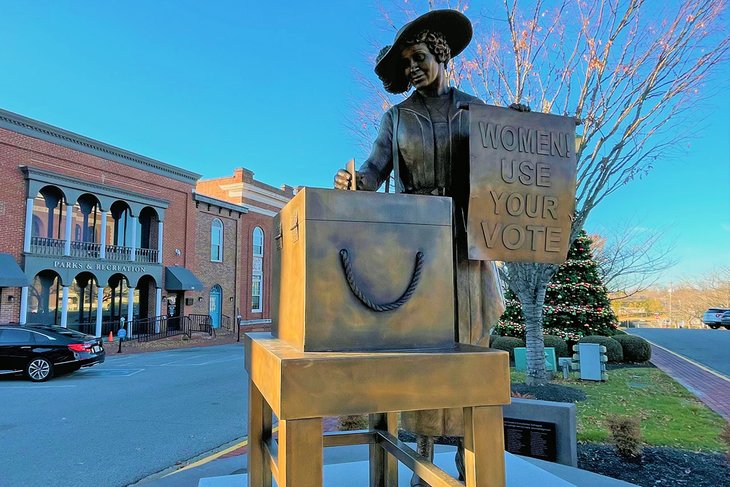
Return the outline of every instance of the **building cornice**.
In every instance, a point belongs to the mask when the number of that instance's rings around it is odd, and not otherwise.
[[[236,182],[232,183],[222,184],[218,186],[223,190],[233,192],[238,191],[243,194],[248,193],[255,193],[271,199],[276,200],[284,204],[288,203],[291,198],[284,195],[282,190],[271,187],[264,188],[258,185],[246,182]]]
[[[150,206],[165,209],[169,206],[169,201],[129,191],[106,185],[85,181],[79,181],[78,179],[52,172],[27,166],[20,166],[21,171],[24,173],[26,179],[40,182],[46,184],[59,186],[61,188],[67,188],[96,195],[102,195],[111,198],[116,198],[135,202],[142,205]]]
[[[206,204],[213,205],[225,209],[237,212],[243,214],[248,213],[249,209],[247,207],[230,203],[225,201],[210,197],[199,193],[193,190],[193,197],[194,201]]]
[[[249,211],[253,213],[255,213],[262,214],[266,216],[273,217],[277,215],[278,213],[274,211],[269,210],[260,208],[253,206],[249,206]]]
[[[11,131],[42,140],[105,159],[114,161],[134,168],[153,173],[189,184],[194,185],[201,175],[114,146],[23,116],[0,108],[0,127]]]

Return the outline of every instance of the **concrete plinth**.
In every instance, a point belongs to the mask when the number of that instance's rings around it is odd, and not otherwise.
[[[507,487],[523,487],[529,485],[538,485],[542,487],[572,487],[589,485],[593,487],[637,487],[632,484],[598,475],[593,473],[557,464],[548,464],[544,462],[534,462],[505,452]],[[367,461],[355,461],[346,463],[329,464],[324,466],[324,487],[339,487],[346,485],[353,487],[368,486],[369,465]],[[200,479],[198,487],[235,487],[247,485],[247,474],[242,474],[232,475]],[[448,473],[456,476],[456,470],[454,464],[454,449],[435,454],[434,463]],[[408,487],[412,472],[399,463],[399,487]],[[553,470],[553,466],[557,467],[554,474],[547,470]]]

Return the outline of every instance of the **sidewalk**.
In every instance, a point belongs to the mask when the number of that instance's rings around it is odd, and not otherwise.
[[[184,335],[178,335],[150,341],[142,342],[135,340],[124,341],[122,345],[122,355],[127,354],[134,354],[166,350],[224,345],[237,342],[238,338],[234,328],[233,330],[216,329],[216,336],[214,337],[206,333],[198,332],[194,332],[190,338]],[[119,346],[119,342],[116,336],[113,342],[109,342],[106,337],[102,337],[106,353],[110,356],[116,354]],[[243,337],[245,333],[264,331],[269,331],[271,326],[265,325],[253,326],[241,327],[240,334],[240,340],[243,341]]]
[[[129,487],[143,486],[148,487],[197,487],[201,478],[220,476],[238,475],[247,471],[247,463],[248,441],[247,437],[232,444],[225,445],[205,454],[142,479]],[[325,448],[325,464],[342,463],[367,459],[367,450],[362,451],[357,447]],[[337,431],[338,417],[325,417],[323,421],[323,432]],[[274,438],[278,438],[278,426],[275,422],[273,434]]]
[[[721,415],[725,420],[730,421],[730,378],[723,375],[651,342],[652,354],[651,362],[685,387],[711,409]]]

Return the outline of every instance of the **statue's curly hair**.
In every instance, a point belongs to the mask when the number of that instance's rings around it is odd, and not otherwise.
[[[451,58],[451,51],[445,38],[442,33],[428,30],[424,30],[404,42],[404,44],[399,44],[401,47],[424,43],[439,63],[446,64]],[[409,81],[399,69],[395,69],[379,75],[386,91],[397,94],[407,92],[410,85]],[[390,50],[392,46],[386,46],[380,50],[376,60],[376,66]]]
[[[435,57],[439,63],[447,63],[451,58],[451,51],[445,38],[442,33],[428,30],[423,30],[413,37],[405,41],[405,46],[410,46],[421,43],[425,43],[430,51]]]

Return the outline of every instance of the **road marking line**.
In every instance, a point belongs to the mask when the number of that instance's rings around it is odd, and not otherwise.
[[[178,357],[174,360],[164,363],[158,365],[163,366],[173,364],[176,362],[187,361],[185,360],[196,359],[197,359],[203,356],[202,355],[191,355],[193,356],[188,356]]]
[[[200,466],[210,462],[217,459],[222,456],[235,450],[243,447],[248,444],[248,439],[247,437],[240,442],[229,447],[221,451],[208,456],[179,469],[167,474],[162,477],[163,478]],[[278,431],[278,425],[272,429],[272,434]]]
[[[730,378],[699,363],[695,362],[695,361],[677,353],[664,347],[657,344],[652,341],[642,337],[646,340],[652,345],[657,347],[673,355],[694,365],[703,370],[712,374],[725,381],[730,382]]]
[[[202,362],[184,362],[176,363],[172,362],[159,365],[159,366],[164,367],[175,367],[198,366],[209,365],[213,364],[231,362],[236,362],[241,359],[235,358],[231,358],[229,359],[215,359]]]
[[[129,377],[137,374],[144,371],[144,368],[123,369],[113,368],[102,368],[94,370],[83,370],[78,373],[83,375],[98,376],[102,376],[106,375],[114,377]]]

